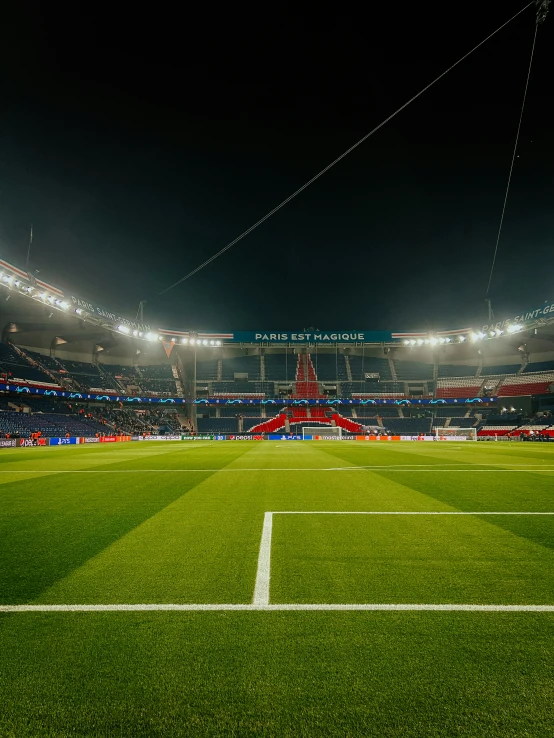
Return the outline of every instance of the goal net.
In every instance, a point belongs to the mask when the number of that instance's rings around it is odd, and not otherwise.
[[[459,440],[477,440],[477,429],[473,427],[469,428],[459,428],[451,426],[445,428],[441,428],[439,427],[435,428],[435,435],[438,440],[448,440],[452,439]]]
[[[342,428],[333,426],[318,426],[310,427],[304,426],[302,430],[303,434],[303,440],[340,440],[342,437]]]

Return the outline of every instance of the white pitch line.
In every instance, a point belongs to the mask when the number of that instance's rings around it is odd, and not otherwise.
[[[371,515],[458,515],[477,516],[481,515],[502,516],[510,515],[511,516],[554,516],[554,512],[511,512],[477,511],[471,512],[461,511],[273,511],[272,515]]]
[[[492,612],[554,612],[554,605],[491,605],[469,604],[282,604],[262,605],[254,604],[123,604],[27,605],[0,605],[0,613],[25,613],[106,612],[150,612],[154,611],[171,612],[240,611],[259,612],[288,611],[401,611],[405,612],[418,611],[443,611]]]
[[[344,472],[355,471],[419,472],[424,473],[438,472],[445,473],[525,473],[536,470],[554,472],[554,466],[548,465],[525,465],[525,468],[497,468],[493,469],[469,468],[458,469],[437,467],[434,466],[430,468],[393,466],[389,467],[371,466],[357,466],[322,468],[318,467],[280,468],[217,468],[195,469],[127,469],[105,470],[47,470],[43,469],[31,470],[0,470],[0,474],[117,474],[140,473],[192,473],[239,472],[327,472],[340,471]]]
[[[258,565],[254,591],[253,600],[253,605],[260,606],[267,606],[269,603],[271,542],[272,537],[272,512],[265,512],[258,559]]]

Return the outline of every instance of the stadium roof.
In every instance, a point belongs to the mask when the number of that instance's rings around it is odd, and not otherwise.
[[[457,347],[456,353],[461,356],[464,347],[483,342],[500,344],[494,353],[506,352],[506,341],[517,348],[524,341],[533,352],[551,351],[554,347],[554,300],[497,321],[493,320],[486,325],[447,329],[436,332],[421,331],[417,332],[357,330],[350,329],[334,331],[306,328],[292,331],[284,330],[271,330],[220,332],[184,328],[180,330],[156,327],[122,315],[63,290],[48,282],[38,279],[6,261],[0,259],[0,284],[5,295],[2,308],[4,338],[7,334],[18,334],[18,341],[23,345],[45,348],[68,343],[77,346],[84,342],[88,346],[96,342],[100,350],[118,349],[118,353],[149,353],[148,344],[182,344],[217,348],[225,344],[267,346],[316,345],[320,348],[339,345],[405,347],[415,351],[425,351],[435,347],[447,349]]]

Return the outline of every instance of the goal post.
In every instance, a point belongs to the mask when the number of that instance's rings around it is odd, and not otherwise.
[[[437,440],[448,440],[452,439],[459,440],[477,440],[477,429],[474,427],[466,428],[460,428],[452,426],[447,427],[435,427],[435,436]]]
[[[303,440],[342,440],[342,428],[337,426],[326,426],[304,426],[302,429]]]

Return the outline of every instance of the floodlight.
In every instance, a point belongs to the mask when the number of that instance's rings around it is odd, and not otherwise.
[[[403,343],[407,346],[410,345],[410,341],[406,339]]]
[[[208,345],[208,342],[205,338],[202,342],[203,345]]]
[[[430,344],[434,346],[438,343],[438,339],[436,337],[432,337],[430,340]]]
[[[130,330],[127,326],[123,325],[119,325],[117,328],[118,331],[125,334],[129,334]]]
[[[424,342],[423,339],[418,339],[417,343],[419,346],[423,345]]]
[[[221,346],[221,341],[219,340],[217,340],[216,343],[217,346]]]
[[[459,337],[459,342],[463,343],[466,339],[466,337],[462,335],[460,336]]]
[[[181,341],[183,345],[188,343],[188,338],[184,337],[183,337]]]
[[[211,346],[214,346],[215,345],[215,341],[214,340],[210,340],[210,342],[209,342]]]

